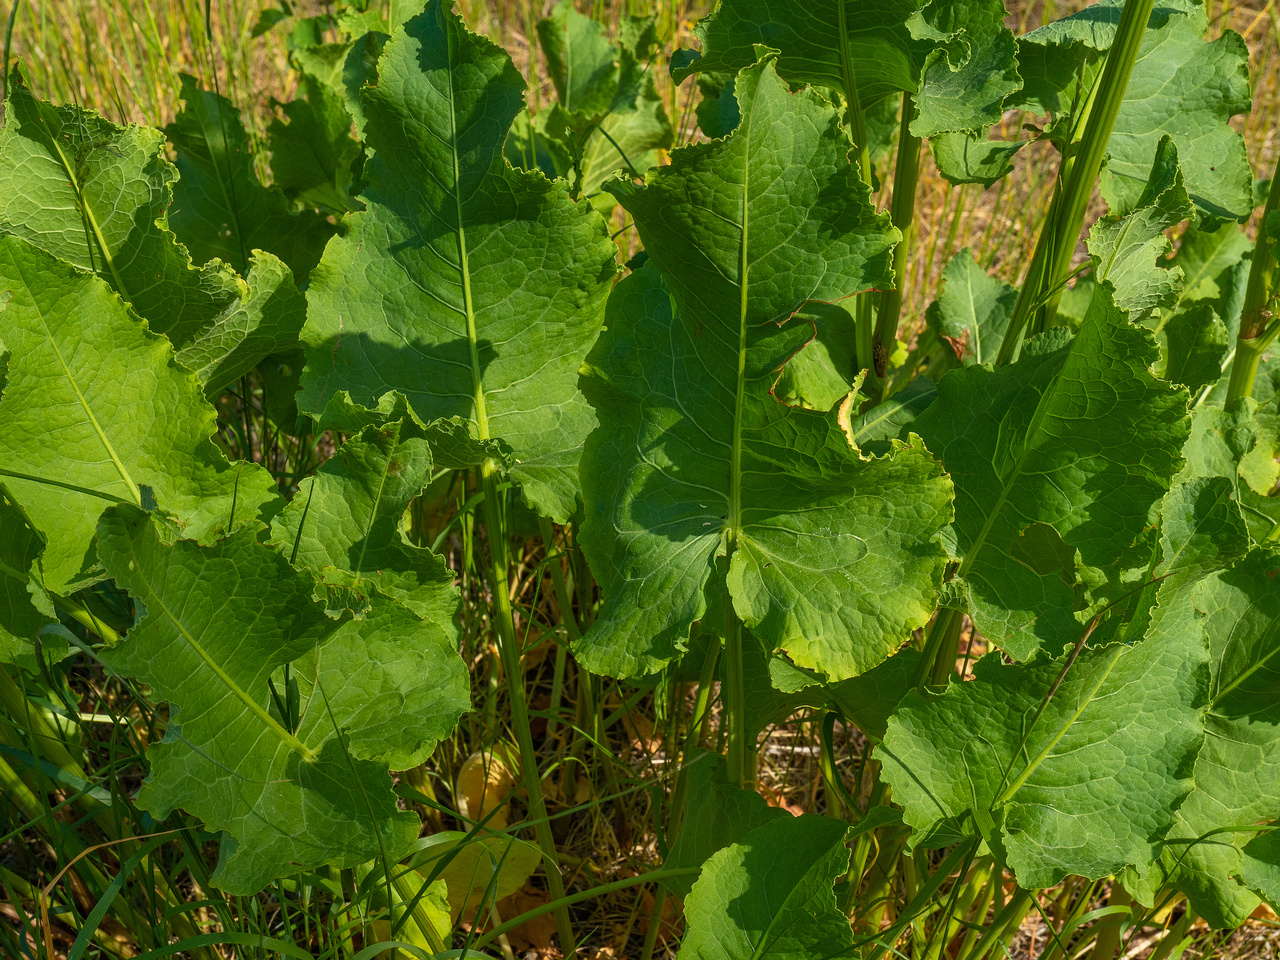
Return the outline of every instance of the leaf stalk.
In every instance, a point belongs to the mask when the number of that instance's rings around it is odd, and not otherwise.
[[[533,743],[523,679],[519,638],[515,626],[509,591],[508,541],[505,520],[497,487],[497,466],[490,458],[481,465],[481,478],[484,494],[483,504],[489,541],[491,585],[494,607],[494,626],[498,634],[498,645],[503,671],[506,677],[514,730],[519,750],[522,779],[528,795],[529,811],[543,856],[549,890],[553,901],[558,902],[565,898],[563,881],[557,861],[555,843],[547,813],[538,766],[537,753]],[[567,904],[561,904],[555,911],[558,935],[566,958],[572,958],[575,952],[575,943],[567,911]]]

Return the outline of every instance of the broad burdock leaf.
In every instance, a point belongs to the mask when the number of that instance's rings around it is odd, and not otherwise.
[[[607,37],[604,25],[576,11],[570,2],[560,1],[548,17],[539,21],[536,28],[540,45],[547,62],[547,70],[555,89],[559,105],[569,113],[601,114],[609,108],[618,77],[617,50]]]
[[[293,276],[284,263],[271,254],[257,251],[252,256],[242,296],[231,304],[209,325],[178,346],[177,360],[196,374],[203,384],[206,395],[212,397],[255,367],[269,355],[297,349],[306,313],[306,299],[295,285]]]
[[[458,604],[451,573],[440,556],[405,541],[398,526],[407,506],[431,480],[433,460],[426,435],[408,419],[368,428],[347,440],[311,479],[303,481],[293,501],[272,524],[272,539],[280,551],[296,566],[307,569],[322,580],[330,580],[331,571],[349,575],[407,606],[419,616],[446,623]]]
[[[42,539],[27,521],[23,512],[0,483],[0,664],[13,664],[33,674],[40,674],[40,663],[37,654],[37,639],[40,639],[39,652],[46,661],[56,662],[67,655],[69,646],[65,638],[56,634],[39,635],[40,628],[58,621],[57,614],[32,573],[33,567],[39,572],[39,558],[44,546]]]
[[[740,786],[728,779],[724,757],[698,749],[687,757],[681,776],[688,778],[685,790],[688,799],[679,834],[664,863],[664,868],[699,868],[715,853],[741,840],[754,829],[773,820],[791,816],[779,807],[769,806],[758,792]],[[666,878],[662,883],[678,896],[687,897],[698,876],[691,874]]]
[[[1208,689],[1207,652],[1202,637],[1180,637],[1083,649],[1049,699],[1066,661],[1041,657],[1028,664],[1007,665],[994,653],[975,662],[973,683],[952,683],[940,697],[908,693],[890,719],[884,743],[877,752],[884,774],[919,842],[948,821],[970,815],[984,839],[1005,859],[1024,889],[1051,887],[1070,873],[1097,879],[1130,865],[1144,871],[1159,854],[1159,843],[1191,785],[1191,767],[1203,737],[1202,722]]]
[[[994,362],[1017,299],[1017,290],[1004,282],[990,276],[979,266],[973,253],[967,247],[953,256],[944,269],[940,296],[928,308],[926,318],[930,326],[948,343],[958,359],[966,366]]]
[[[352,196],[354,166],[361,155],[361,146],[351,135],[353,119],[346,105],[345,91],[342,86],[342,67],[351,44],[328,44],[317,47],[305,47],[293,51],[291,58],[299,83],[299,95],[293,100],[279,106],[288,122],[275,118],[268,129],[271,174],[274,184],[292,199],[310,206],[320,206],[340,213],[357,208]]]
[[[857,417],[850,417],[847,432],[852,442],[865,452],[880,456],[892,450],[892,441],[905,434],[910,433],[915,420],[930,406],[937,396],[935,385],[926,377],[917,377],[889,398]]]
[[[794,322],[813,324],[814,338],[789,360],[782,369],[773,390],[775,396],[787,403],[825,412],[843,400],[857,382],[856,327],[855,319],[844,303],[813,302],[805,305],[796,315]]]
[[[314,578],[291,568],[277,552],[255,541],[256,531],[249,528],[206,548],[186,539],[170,543],[150,515],[126,505],[105,512],[99,526],[100,552],[113,577],[138,603],[139,620],[103,658],[112,669],[147,682],[156,700],[170,703],[170,723],[164,740],[146,750],[150,770],[138,802],[161,820],[179,806],[225,834],[214,882],[230,893],[252,894],[275,878],[326,863],[348,866],[384,856],[399,859],[419,833],[417,817],[397,810],[386,769],[419,763],[467,707],[466,673],[456,652],[454,626],[421,621],[401,605],[377,597],[365,620],[334,623],[312,598]],[[297,716],[284,716],[272,694],[271,677],[289,663],[299,691]]]
[[[1153,326],[1159,311],[1175,304],[1184,278],[1182,270],[1176,266],[1167,267],[1158,261],[1173,248],[1165,232],[1195,214],[1184,185],[1176,148],[1169,137],[1162,137],[1157,147],[1150,177],[1141,196],[1126,216],[1107,215],[1095,223],[1089,234],[1087,245],[1093,260],[1095,281],[1108,281],[1113,288],[1115,304],[1127,312],[1132,322]]]
[[[276,511],[275,483],[265,469],[253,463],[230,463],[209,439],[216,430],[215,415],[194,375],[176,362],[169,340],[151,333],[104,282],[14,236],[0,236],[0,290],[12,294],[0,319],[0,337],[11,351],[7,386],[0,400],[0,477],[47,542],[42,561],[46,588],[60,595],[100,578],[92,541],[100,512],[114,502],[145,504],[151,499],[180,522],[185,536],[206,540],[256,517],[266,518]]]
[[[902,698],[915,686],[922,654],[908,645],[883,663],[864,674],[830,686],[829,695],[832,702],[841,712],[846,720],[854,723],[872,741],[881,741],[885,737],[887,721]]]
[[[1230,317],[1233,312],[1230,308],[1233,292],[1238,286],[1242,298],[1244,283],[1235,279],[1234,274],[1241,272],[1247,273],[1252,245],[1246,233],[1236,223],[1226,223],[1214,229],[1203,229],[1193,224],[1181,235],[1176,253],[1168,260],[1170,264],[1181,269],[1185,278],[1177,305],[1205,302],[1212,304],[1222,318]],[[1234,312],[1238,313],[1238,303]]]
[[[218,258],[230,263],[241,274],[247,273],[252,252],[259,249],[273,253],[286,264],[300,283],[305,282],[335,229],[325,216],[313,211],[291,212],[281,191],[263,186],[256,175],[250,142],[237,110],[226,98],[200,88],[195,78],[183,73],[180,97],[185,107],[164,130],[174,148],[181,177],[174,190],[170,218],[173,229],[199,264]]]
[[[1181,236],[1176,253],[1168,261],[1170,266],[1182,270],[1186,280],[1174,306],[1163,311],[1155,329],[1162,348],[1162,360],[1154,369],[1158,375],[1187,385],[1196,396],[1212,384],[1207,398],[1210,403],[1223,404],[1228,380],[1224,375],[1230,364],[1230,348],[1238,328],[1250,265],[1251,241],[1237,223],[1229,223],[1208,230],[1193,224]],[[1255,381],[1254,395],[1265,398],[1267,379],[1265,374]]]
[[[99,275],[146,321],[152,331],[167,335],[179,351],[179,361],[195,371],[211,394],[231,382],[268,354],[296,347],[305,305],[288,269],[273,255],[261,252],[250,257],[246,282],[219,260],[194,269],[189,255],[168,227],[167,212],[177,171],[164,157],[164,138],[152,128],[114,125],[91,111],[72,106],[56,107],[33,98],[15,71],[8,95],[6,118],[0,140],[0,231],[20,236],[53,255]]]
[[[915,94],[915,113],[911,133],[922,138],[950,131],[983,129],[1001,120],[1003,99],[1020,88],[1014,36],[1001,22],[1007,13],[1001,0],[981,0],[970,5],[944,0],[928,3],[905,0],[869,5],[837,0],[802,3],[795,0],[722,0],[714,13],[700,21],[695,29],[704,54],[689,67],[672,70],[678,82],[694,70],[732,73],[756,61],[756,44],[780,50],[777,72],[792,85],[811,84],[843,91],[842,52],[847,49],[860,102],[865,110],[892,93],[905,92]]]
[[[832,886],[848,868],[849,852],[843,843],[849,825],[826,817],[807,815],[773,819],[710,857],[684,903],[688,929],[677,955],[678,960],[833,960],[857,957],[848,918],[837,906]]]
[[[524,84],[505,51],[472,33],[438,0],[423,13],[407,22],[385,46],[376,87],[365,87],[366,143],[372,154],[364,167],[366,210],[349,216],[346,235],[332,240],[308,290],[309,314],[303,337],[308,357],[299,402],[303,410],[318,414],[340,390],[359,406],[374,407],[388,393],[399,390],[422,421],[459,415],[471,420],[477,439],[503,438],[514,452],[512,475],[533,507],[559,521],[573,514],[578,496],[577,466],[582,442],[595,420],[576,387],[577,369],[599,330],[616,254],[599,214],[569,199],[567,186],[536,173],[512,170],[502,155],[506,133],[522,106]]]
[[[1013,171],[1012,157],[1030,140],[1009,142],[988,140],[985,133],[951,132],[934,137],[929,142],[939,174],[953,185],[979,183],[988,188]]]
[[[1230,29],[1211,42],[1203,38],[1209,23],[1203,6],[1193,0],[1175,0],[1155,7],[1116,120],[1101,177],[1101,194],[1115,214],[1126,215],[1139,203],[1148,180],[1156,147],[1161,138],[1169,135],[1176,146],[1188,193],[1201,221],[1244,220],[1252,210],[1252,177],[1242,136],[1228,124],[1232,117],[1249,111],[1248,51],[1242,38]],[[1085,101],[1113,40],[1124,0],[1103,0],[1078,13],[1027,34],[1019,40],[1018,62],[1026,86],[1009,102],[1038,113],[1049,113],[1063,126]]]
[[[1228,410],[1202,405],[1195,409],[1192,420],[1192,430],[1182,452],[1187,461],[1177,480],[1182,481],[1195,477],[1218,477],[1227,479],[1242,513],[1251,539],[1254,543],[1263,544],[1274,537],[1274,532],[1280,524],[1280,499],[1268,495],[1275,483],[1277,442],[1274,415],[1263,411],[1252,398],[1245,398]],[[1254,489],[1251,480],[1261,480],[1262,491]]]
[[[650,262],[619,284],[610,297],[606,331],[584,365],[583,388],[602,421],[584,451],[582,470],[586,508],[581,544],[605,594],[599,616],[574,652],[594,672],[624,677],[654,672],[685,650],[691,624],[707,613],[710,594],[720,623],[726,586],[738,615],[768,647],[783,647],[795,663],[837,678],[855,675],[880,663],[928,618],[945,557],[935,537],[950,517],[950,485],[933,459],[915,439],[880,459],[862,459],[834,415],[785,406],[770,393],[781,365],[814,334],[812,325],[788,319],[809,300],[832,301],[888,282],[889,250],[898,235],[874,211],[851,163],[837,110],[810,90],[791,93],[768,57],[736,78],[743,121],[728,139],[683,148],[639,186],[620,179],[606,185],[633,217]],[[732,553],[727,575],[720,557]]]
[[[1072,614],[1086,602],[1077,592],[1076,564],[1108,571],[1110,596],[1126,592],[1122,571],[1149,565],[1155,512],[1180,461],[1178,454],[1189,428],[1186,391],[1155,378],[1147,369],[1158,353],[1149,333],[1128,323],[1125,313],[1113,304],[1110,286],[1099,285],[1077,337],[1058,328],[1028,343],[1019,362],[1003,367],[972,366],[952,371],[940,381],[938,399],[912,427],[943,462],[956,486],[956,533],[960,570],[976,628],[1018,660],[1030,657],[1043,645],[1052,655],[1074,640],[1081,629]]]
[[[1155,333],[1160,346],[1160,358],[1153,366],[1153,372],[1161,378],[1185,385],[1195,397],[1219,379],[1223,373],[1223,363],[1231,348],[1230,333],[1216,311],[1209,303],[1197,303],[1179,309],[1156,324]]]
[[[1250,886],[1272,896],[1280,883],[1280,861],[1273,844],[1253,845],[1258,825],[1280,818],[1280,628],[1280,552],[1257,549],[1231,568],[1214,573],[1171,598],[1166,611],[1146,642],[1173,646],[1206,640],[1212,657],[1205,741],[1194,766],[1193,789],[1178,809],[1175,825],[1166,838],[1160,861],[1145,880],[1127,884],[1148,902],[1161,886],[1171,885],[1187,894],[1191,907],[1214,927],[1235,927],[1244,921],[1259,903]]]
[[[578,195],[588,197],[597,208],[607,213],[616,203],[612,195],[600,191],[601,183],[618,169],[635,175],[657,163],[659,149],[671,146],[674,135],[649,67],[657,53],[658,41],[654,18],[627,17],[620,25],[621,46],[615,46],[607,40],[604,25],[575,11],[568,0],[563,0],[536,28],[559,102],[539,113],[535,120],[507,142],[508,157],[522,157],[521,167],[532,168],[535,160],[560,157],[549,174],[570,178]]]
[[[53,255],[99,275],[150,324],[152,331],[167,334],[180,346],[242,295],[236,276],[225,264],[211,264],[197,271],[167,226],[167,212],[177,171],[163,156],[164,136],[152,127],[114,125],[91,111],[73,106],[56,107],[33,97],[16,69],[9,80],[4,124],[0,134],[0,231],[18,235]]]

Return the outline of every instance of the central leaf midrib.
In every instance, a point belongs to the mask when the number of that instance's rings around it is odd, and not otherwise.
[[[394,433],[394,438],[384,460],[377,490],[373,499],[372,507],[363,534],[360,552],[354,572],[359,574],[364,572],[364,559],[367,552],[373,525],[376,521],[387,478],[394,455],[394,450],[398,447],[401,424],[397,424]]]
[[[1079,719],[1084,712],[1095,700],[1102,686],[1110,676],[1123,652],[1128,648],[1122,644],[1117,644],[1110,661],[1101,672],[1096,682],[1080,704],[1049,740],[1035,758],[1029,762],[1017,780],[1010,784],[994,802],[992,807],[1009,801],[1047,758],[1049,754]]]
[[[471,286],[468,253],[463,217],[463,208],[460,190],[460,172],[458,152],[458,135],[453,70],[455,58],[455,37],[447,25],[445,31],[449,65],[446,71],[450,128],[450,149],[453,177],[452,192],[455,208],[457,237],[459,252],[459,271],[463,289],[464,309],[473,384],[473,399],[478,439],[482,441],[490,439],[484,388],[478,351],[478,338]]]
[[[136,504],[142,505],[142,498],[140,492],[89,405],[74,376],[60,350],[49,326],[48,321],[30,283],[24,275],[22,279],[23,284],[31,295],[32,306],[41,323],[46,339],[55,355],[64,375],[75,393],[78,401],[83,409],[106,452],[132,495]]]
[[[68,178],[77,198],[77,206],[90,227],[98,243],[100,253],[109,269],[117,292],[125,301],[132,303],[132,298],[120,275],[102,232],[99,222],[85,199],[83,187],[77,175],[53,133],[50,131],[49,140]],[[89,249],[90,260],[92,264],[92,250]]]
[[[743,151],[741,201],[741,227],[739,261],[739,336],[733,424],[730,457],[728,528],[727,532],[729,551],[735,546],[741,532],[741,470],[742,420],[745,392],[749,271],[748,249],[749,239],[749,207],[748,184],[750,164],[750,124],[744,122],[740,127],[743,139]]]
[[[314,759],[315,753],[281,725],[226,673],[158,594],[143,571],[143,563],[131,546],[132,559],[138,583],[148,596],[148,606],[154,605],[174,626],[182,638],[229,691],[247,707],[261,722],[289,748],[299,753],[307,760]]]
[[[1063,373],[1079,341],[1079,334],[1073,341],[1061,368],[1053,375],[1053,380],[1040,399],[1023,439],[1023,447],[1000,491],[992,510],[988,512],[984,525],[970,547],[956,574],[957,578],[962,577],[969,571],[985,544],[997,519],[1008,502],[1012,490],[1021,476],[1026,461],[1031,454],[1042,424],[1048,415],[1048,409],[1061,386]]]

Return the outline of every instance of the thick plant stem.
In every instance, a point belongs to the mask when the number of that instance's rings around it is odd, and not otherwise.
[[[861,179],[870,189],[872,185],[872,174],[864,113],[861,106],[851,52],[848,45],[847,0],[837,0],[838,35],[837,40],[840,62],[842,86],[846,102],[848,127],[857,153],[857,162]]]
[[[1090,960],[1114,960],[1121,946],[1123,926],[1120,922],[1113,922],[1102,928],[1097,937],[1090,955]],[[1117,880],[1113,885],[1107,906],[1130,906],[1133,902],[1131,897]]]
[[[1053,201],[996,362],[999,366],[1016,359],[1025,336],[1051,325],[1051,309],[1044,309],[1046,301],[1055,296],[1059,287],[1068,279],[1071,260],[1107,147],[1151,14],[1154,0],[1126,0],[1116,34],[1100,77],[1084,110],[1084,133],[1079,142],[1067,145]],[[1028,329],[1035,313],[1041,313],[1032,331]]]
[[[941,608],[926,632],[925,644],[916,679],[917,686],[927,683],[936,685],[943,684],[954,670],[959,636],[963,621],[962,611],[949,607]]]
[[[860,100],[851,52],[848,45],[847,0],[837,0],[837,42],[841,73],[841,82],[846,103],[846,120],[856,154],[855,162],[861,179],[870,191],[873,187],[873,177],[865,119]],[[877,381],[875,355],[875,322],[874,305],[871,292],[857,296],[855,303],[855,354],[858,368],[867,370],[869,379]]]
[[[711,694],[719,652],[718,646],[713,645],[707,654],[702,669],[690,724],[682,753],[682,760],[697,745],[711,701]],[[687,791],[687,779],[682,768],[677,770],[672,796],[667,842],[668,849],[676,843],[683,825],[684,810]],[[641,955],[641,960],[651,960],[660,929],[667,896],[666,887],[660,884],[655,891],[654,904]]]
[[[1278,328],[1273,313],[1268,309],[1274,284],[1276,261],[1272,254],[1267,227],[1268,218],[1280,207],[1280,187],[1275,180],[1280,177],[1280,161],[1278,161],[1270,192],[1260,222],[1242,309],[1240,325],[1225,404],[1227,408],[1240,399],[1251,396],[1262,352],[1274,337]]]
[[[519,748],[522,778],[528,797],[529,811],[543,856],[550,895],[553,901],[561,901],[566,896],[556,856],[556,850],[544,799],[536,752],[532,739],[524,687],[519,640],[515,627],[509,593],[509,578],[505,516],[500,504],[496,478],[496,465],[487,459],[481,468],[485,515],[490,553],[494,618],[503,670],[506,677],[514,730]],[[566,904],[554,911],[561,948],[566,958],[574,956],[575,946]]]
[[[914,102],[910,93],[903,93],[898,148],[895,167],[890,214],[892,224],[901,232],[902,238],[894,249],[893,260],[894,287],[882,293],[875,323],[872,352],[877,380],[882,382],[887,373],[887,360],[895,343],[903,299],[903,287],[906,277],[914,214],[919,171],[921,140],[910,133],[910,124],[914,114]]]
[[[723,682],[724,706],[728,729],[728,741],[727,760],[729,777],[742,788],[754,777],[754,746],[746,743],[746,717],[742,625],[733,607],[732,599],[726,595],[726,627]]]

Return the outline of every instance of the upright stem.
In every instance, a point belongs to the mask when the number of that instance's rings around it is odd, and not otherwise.
[[[754,745],[749,746],[746,742],[746,717],[742,630],[742,624],[733,607],[732,599],[726,592],[726,627],[724,661],[724,709],[728,724],[728,740],[727,761],[729,777],[741,787],[754,777],[754,764],[748,767],[748,758],[754,759]]]
[[[1033,313],[1041,309],[1068,276],[1072,257],[1115,122],[1152,12],[1153,0],[1127,0],[1100,78],[1084,108],[1084,134],[1080,141],[1065,147],[1061,172],[1050,209],[997,360],[1002,365],[1016,359]],[[1052,306],[1039,317],[1037,328],[1050,325]]]
[[[935,685],[944,684],[954,669],[960,631],[963,621],[962,611],[949,607],[941,608],[927,630],[924,649],[916,679],[917,686],[928,682]]]
[[[847,116],[851,137],[858,154],[858,165],[860,176],[869,189],[872,185],[872,174],[864,115],[861,106],[848,38],[847,10],[848,0],[837,0],[838,33],[837,42],[840,60],[842,86],[846,101]]]
[[[1278,159],[1272,185],[1259,227],[1243,304],[1235,354],[1225,403],[1228,408],[1237,400],[1251,396],[1261,354],[1275,334],[1276,326],[1272,312],[1268,308],[1272,292],[1276,262],[1272,252],[1266,221],[1280,206],[1280,159]]]
[[[719,652],[718,645],[713,644],[708,651],[702,668],[692,716],[680,760],[685,761],[689,753],[698,743],[711,700],[711,694]],[[674,845],[683,826],[684,811],[688,780],[682,768],[678,768],[672,793],[667,840],[668,850]],[[641,960],[651,960],[661,925],[667,896],[667,888],[660,884],[656,890],[649,926],[641,952]]]
[[[496,479],[496,467],[492,460],[486,460],[481,468],[485,515],[490,552],[494,619],[499,638],[499,648],[503,671],[506,677],[514,728],[520,755],[522,777],[528,797],[529,811],[543,856],[551,900],[560,902],[565,896],[563,882],[556,859],[556,849],[547,814],[535,748],[532,739],[522,673],[519,640],[515,627],[509,594],[508,543],[505,514],[501,507]],[[565,904],[555,910],[558,934],[566,959],[574,956],[575,944]]]
[[[847,0],[837,0],[837,41],[841,72],[841,80],[846,102],[846,119],[857,156],[856,163],[860,177],[870,191],[874,186],[865,119],[860,100],[851,52],[848,45]],[[874,307],[870,292],[857,296],[855,307],[855,352],[858,368],[868,370],[870,379],[876,380],[875,341],[874,330],[875,322]]]
[[[872,353],[876,378],[882,381],[887,372],[887,360],[895,343],[903,298],[903,287],[906,276],[918,180],[921,140],[910,133],[910,124],[914,114],[914,102],[910,93],[903,93],[898,148],[895,167],[890,214],[892,223],[903,235],[893,252],[894,287],[883,292],[875,323]]]
[[[1117,917],[1111,917],[1112,923],[1102,928],[1098,935],[1090,955],[1090,960],[1113,960],[1120,948],[1124,926]],[[1131,897],[1119,882],[1114,881],[1107,906],[1130,906],[1133,902]]]

